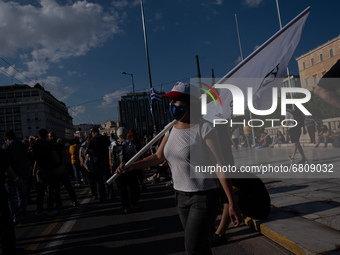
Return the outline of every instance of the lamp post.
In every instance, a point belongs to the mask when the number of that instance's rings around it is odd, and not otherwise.
[[[133,99],[135,97],[135,93],[134,84],[133,74],[131,73],[127,73],[123,71],[122,70],[121,74],[128,75],[130,75],[132,79],[133,94]]]
[[[134,104],[135,98],[135,94],[134,83],[133,74],[131,73],[127,73],[124,71],[122,71],[121,74],[128,75],[130,75],[132,80],[133,93],[132,100],[132,127],[135,127],[136,129],[136,121],[135,106],[135,102]]]

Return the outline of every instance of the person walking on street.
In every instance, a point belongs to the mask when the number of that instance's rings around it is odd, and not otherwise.
[[[315,138],[315,123],[314,119],[312,115],[306,115],[305,118],[305,125],[307,129],[310,139],[310,143],[314,143],[314,145],[316,141]]]
[[[55,209],[61,209],[62,207],[62,200],[60,194],[60,183],[62,183],[66,189],[68,193],[71,200],[71,205],[75,207],[79,207],[79,203],[77,200],[74,188],[73,187],[65,165],[66,151],[65,145],[64,144],[61,138],[57,138],[56,134],[54,132],[50,132],[49,135],[49,141],[53,143],[56,152],[61,164],[59,168],[55,168],[54,175],[56,179],[56,184],[54,194],[56,195],[54,196],[55,202]]]
[[[92,137],[89,141],[88,147],[86,149],[85,154],[92,153],[94,164],[95,173],[97,184],[98,198],[100,202],[104,202],[106,199],[106,190],[105,186],[106,180],[110,178],[109,152],[109,147],[111,143],[108,137],[103,135],[99,134],[99,129],[95,127],[92,131]],[[111,183],[108,187],[109,198],[110,200],[114,199],[114,193],[113,186]]]
[[[14,172],[23,180],[25,185],[23,187],[19,188],[14,181],[10,179],[10,178],[6,180],[5,186],[8,193],[8,200],[13,219],[14,225],[24,220],[26,216],[27,200],[27,188],[29,172],[30,172],[28,157],[28,152],[26,147],[21,141],[17,140],[15,134],[13,130],[10,130],[5,133],[5,143],[2,148],[8,152],[9,160]]]
[[[69,149],[69,151],[71,155],[71,162],[74,173],[75,178],[77,183],[77,186],[81,185],[82,183],[87,184],[87,178],[85,173],[85,169],[80,167],[79,156],[79,150],[81,146],[79,139],[80,138],[75,137]]]
[[[139,200],[140,196],[140,188],[138,178],[138,174],[141,170],[135,170],[123,175],[116,179],[116,183],[119,193],[123,211],[124,214],[126,214],[137,209],[138,209],[137,204]],[[126,128],[120,127],[117,131],[118,140],[112,143],[110,147],[109,157],[110,159],[110,165],[112,169],[116,169],[122,162],[127,162],[132,156],[136,154],[136,149],[132,141],[128,140],[127,139],[128,132]]]
[[[301,161],[299,161],[299,164],[305,164],[308,162],[301,145],[299,139],[300,141],[301,132],[301,128],[303,128],[303,133],[306,134],[306,131],[304,125],[304,119],[302,115],[297,109],[295,111],[292,107],[292,105],[287,105],[286,120],[295,120],[296,124],[292,121],[287,121],[286,126],[290,126],[288,127],[288,131],[290,138],[291,142],[294,143],[293,153],[289,157],[290,160],[294,162],[294,158],[297,151],[297,149],[302,157]]]
[[[26,185],[25,180],[23,180],[15,173],[10,164],[9,156],[4,149],[0,149],[0,254],[5,255],[12,255],[16,254],[20,255],[25,254],[25,250],[16,247],[16,238],[14,226],[8,203],[7,194],[4,185],[4,178],[6,172],[8,178],[12,180],[19,189],[21,189]]]
[[[39,130],[38,138],[33,147],[33,155],[35,162],[33,170],[33,174],[37,179],[37,208],[36,215],[39,216],[43,214],[43,210],[44,197],[46,193],[47,199],[47,208],[48,216],[53,216],[57,214],[57,211],[53,210],[54,202],[54,194],[56,185],[56,181],[53,172],[55,167],[60,166],[61,163],[57,154],[54,146],[48,139],[48,130],[44,129]]]
[[[190,144],[195,144],[195,153],[198,153],[197,158],[201,157],[201,160],[208,159],[206,150],[211,151],[219,166],[226,165],[222,156],[219,143],[215,131],[210,123],[201,120],[200,109],[200,93],[198,89],[187,83],[177,82],[172,91],[162,96],[171,98],[170,108],[170,112],[177,121],[170,131],[166,133],[156,153],[140,161],[135,162],[129,167],[125,169],[124,164],[122,164],[117,168],[116,173],[121,174],[125,174],[136,169],[141,169],[156,165],[166,160],[171,168],[174,188],[176,192],[176,198],[177,208],[184,231],[186,252],[190,255],[195,254],[211,254],[208,239],[210,230],[215,220],[220,204],[220,183],[225,191],[229,201],[229,212],[231,220],[235,226],[239,225],[241,219],[240,212],[234,198],[232,190],[231,180],[219,174],[214,178],[190,178],[193,171],[192,158],[190,152]]]

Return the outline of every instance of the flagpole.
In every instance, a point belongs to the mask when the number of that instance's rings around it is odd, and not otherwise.
[[[142,19],[144,35],[145,48],[147,61],[148,72],[149,82],[149,87],[151,91],[152,85],[151,70],[150,65],[148,49],[147,37],[145,21],[144,10],[143,4],[143,0],[141,0],[141,9]],[[153,125],[155,125],[155,120],[153,112],[151,112],[152,117]],[[151,99],[151,107],[153,107],[153,104]],[[151,93],[150,96],[151,98]]]
[[[243,62],[243,53],[241,43],[240,37],[238,24],[237,15],[235,14],[236,25],[238,37],[239,45],[240,49],[241,59]],[[254,128],[253,126],[251,127],[252,131],[253,140],[253,144],[255,147],[255,141]],[[249,110],[250,119],[252,119],[252,114]],[[249,143],[248,146],[249,148]]]
[[[281,31],[282,28],[282,24],[280,12],[279,4],[278,0],[276,0],[276,4],[277,8],[278,16],[280,28]],[[290,75],[289,67],[287,65],[288,84],[290,88],[291,88]],[[292,92],[290,92],[290,95],[292,99],[293,97]],[[294,110],[294,103],[292,106]]]
[[[202,88],[201,79],[201,74],[200,70],[199,59],[198,55],[196,55],[196,59],[197,69],[198,74],[199,84],[200,88]]]
[[[240,38],[239,29],[238,25],[237,14],[235,14],[235,17],[237,32],[239,45],[240,49],[241,58],[242,62],[244,58],[243,57],[241,42]]]

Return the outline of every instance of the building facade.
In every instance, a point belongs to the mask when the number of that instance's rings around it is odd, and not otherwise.
[[[162,130],[164,126],[168,124],[172,120],[169,111],[169,99],[165,98],[160,102],[154,103],[152,108],[153,116],[152,116],[149,103],[150,97],[149,93],[145,92],[141,92],[139,93],[129,93],[121,98],[118,103],[118,115],[119,125],[128,128],[126,129],[135,128],[140,135],[151,134],[153,133],[153,122],[157,126],[158,130]],[[161,95],[165,93],[164,92],[159,94]]]
[[[72,139],[74,131],[72,123],[72,118],[69,114],[66,105],[62,102],[58,100],[52,95],[38,84],[33,88],[27,85],[22,85],[0,86],[0,143],[3,143],[4,133],[9,130],[14,130],[17,138],[20,139],[26,138],[30,136],[37,136],[39,130],[43,128],[56,133],[58,137],[65,139]]]
[[[339,36],[314,49],[303,55],[295,59],[297,60],[298,66],[301,82],[301,87],[310,90],[314,89],[321,78],[340,58],[340,34]]]
[[[113,121],[108,121],[106,122],[104,123],[106,124],[102,124],[100,130],[100,134],[105,135],[110,137],[112,133],[115,137],[116,136],[116,132],[119,126],[118,123],[117,123]]]

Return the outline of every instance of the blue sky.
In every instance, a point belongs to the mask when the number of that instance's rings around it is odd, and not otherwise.
[[[149,86],[141,15],[140,0],[124,0],[110,1],[90,0],[86,1],[66,0],[28,0],[8,1],[0,0],[0,86],[23,83],[33,85],[38,82],[69,107],[75,123],[103,123],[109,120],[117,120],[117,101],[121,95],[132,91],[131,76],[121,74],[122,71],[133,74],[136,92],[145,91]],[[144,6],[149,48],[152,79],[154,87],[159,90],[162,83],[164,91],[169,91],[177,80],[189,81],[189,78],[197,75],[195,55],[199,56],[202,77],[210,77],[213,68],[217,77],[222,77],[240,61],[240,55],[235,22],[235,14],[237,14],[244,58],[279,30],[279,25],[275,0],[173,0],[169,1],[151,0],[144,0]],[[291,74],[298,74],[297,64],[295,58],[324,43],[340,35],[340,0],[279,0],[283,26],[310,5],[311,12],[307,20],[301,40],[294,54],[289,66]]]

